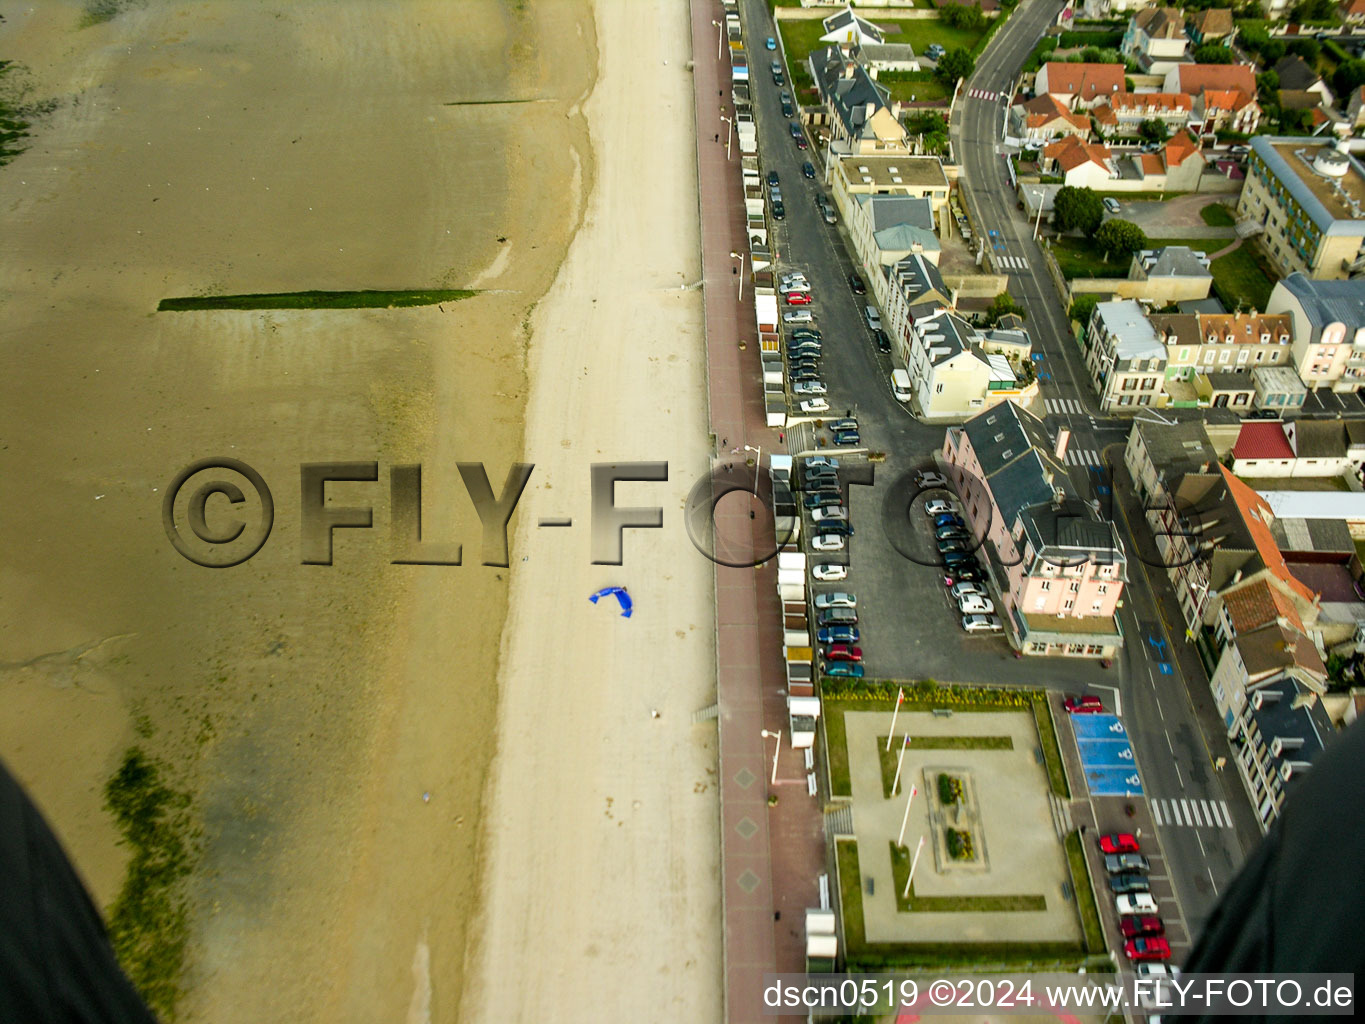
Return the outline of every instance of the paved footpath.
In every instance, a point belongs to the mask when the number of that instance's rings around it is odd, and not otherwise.
[[[803,908],[818,904],[816,876],[826,866],[819,804],[807,794],[803,756],[788,743],[784,668],[774,559],[754,568],[716,567],[716,610],[725,992],[727,1022],[764,1021],[761,993],[764,972],[804,969]],[[717,63],[715,20],[724,21],[718,0],[691,0],[698,157],[699,210],[711,427],[721,461],[751,457],[744,444],[770,454],[778,446],[778,431],[766,427],[752,290],[746,278],[744,301],[740,301],[737,252],[748,252],[738,149],[727,160],[721,106],[729,108],[729,68]],[[715,509],[715,531],[738,562],[744,552],[771,553],[774,533],[770,516],[749,517],[749,503],[732,494]],[[772,754],[778,729],[784,745],[777,766],[777,785],[771,785]],[[770,791],[780,796],[776,806],[767,805]],[[762,36],[760,28],[748,28],[747,36]]]

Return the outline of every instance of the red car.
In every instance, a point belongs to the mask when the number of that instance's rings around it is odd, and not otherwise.
[[[1120,927],[1122,934],[1125,939],[1137,938],[1147,936],[1158,936],[1164,934],[1164,926],[1160,917],[1153,915],[1144,915],[1142,916],[1125,916],[1120,919]]]
[[[790,305],[808,305],[812,303],[812,297],[809,293],[801,292],[790,292],[785,295],[786,303]]]
[[[860,647],[852,646],[845,644],[834,644],[827,649],[825,656],[827,661],[837,661],[862,662],[862,652]]]
[[[1104,713],[1105,709],[1100,698],[1095,695],[1084,695],[1077,697],[1067,697],[1064,701],[1064,707],[1069,713],[1074,714]]]
[[[1132,834],[1122,833],[1115,833],[1101,836],[1099,840],[1099,849],[1106,854],[1135,853],[1140,851],[1139,843]]]
[[[1131,961],[1164,961],[1170,959],[1171,952],[1167,939],[1159,937],[1129,939],[1124,945],[1124,952]]]

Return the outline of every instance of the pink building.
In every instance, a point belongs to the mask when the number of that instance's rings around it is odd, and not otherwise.
[[[1102,519],[1089,504],[1066,493],[1071,484],[1061,457],[1065,455],[1066,434],[1055,446],[1041,419],[1008,401],[947,432],[944,453],[974,535],[983,537],[981,557],[1001,597],[1002,616],[1015,646],[1025,654],[1110,658],[1124,642],[1115,614],[1126,582],[1126,556],[1113,524]]]

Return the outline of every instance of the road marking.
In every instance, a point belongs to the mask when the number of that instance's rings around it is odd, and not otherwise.
[[[1157,800],[1152,800],[1152,808],[1154,820],[1157,825],[1161,826],[1165,824],[1162,819],[1161,806],[1161,801]]]
[[[1192,800],[1190,806],[1191,813],[1196,825],[1202,827],[1205,823],[1201,813],[1198,800]]]
[[[1212,873],[1211,868],[1206,865],[1206,870],[1210,879],[1210,882],[1214,890],[1214,894],[1217,895],[1219,891]]]
[[[1101,464],[1098,452],[1093,449],[1074,448],[1067,451],[1064,461],[1069,465],[1080,467],[1097,467]]]
[[[1045,409],[1049,414],[1064,415],[1083,415],[1084,411],[1079,401],[1075,399],[1045,399]]]
[[[1202,813],[1210,825],[1216,825],[1217,823],[1214,818],[1208,800],[1201,800],[1200,802]]]
[[[993,101],[1000,96],[998,92],[977,88],[969,91],[969,97],[984,100]]]

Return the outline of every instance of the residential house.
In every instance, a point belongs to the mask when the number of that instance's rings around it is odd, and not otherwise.
[[[830,133],[830,152],[832,157],[855,155],[909,155],[906,130],[899,119],[899,104],[890,102],[887,90],[878,84],[862,64],[849,58],[836,46],[813,52],[809,60],[811,72],[823,104]]]
[[[1135,60],[1143,74],[1165,74],[1176,65],[1188,60],[1186,50],[1189,40],[1185,33],[1184,18],[1179,10],[1167,7],[1148,7],[1135,13],[1129,21],[1122,40],[1120,50],[1124,57]]]
[[[1314,279],[1345,279],[1365,267],[1365,166],[1336,144],[1313,138],[1253,137],[1246,180],[1237,206],[1239,220],[1250,221],[1261,229],[1260,244],[1277,268],[1287,275],[1299,271]]]
[[[1125,90],[1125,67],[1119,64],[1049,62],[1044,64],[1037,74],[1034,87],[1035,95],[1052,95],[1071,110],[1088,110],[1102,100]]]
[[[1365,85],[1361,85],[1352,91],[1348,97],[1346,109],[1347,120],[1352,127],[1357,129],[1365,124]],[[1365,0],[1358,1],[1365,7]]]
[[[1285,433],[1284,424],[1274,421],[1250,421],[1243,424],[1238,440],[1233,449],[1232,470],[1235,474],[1254,478],[1292,475],[1295,453]]]
[[[1253,70],[1249,65],[1179,64],[1166,73],[1163,92],[1190,94],[1194,100],[1191,116],[1191,129],[1198,134],[1209,135],[1224,129],[1252,134],[1256,131],[1261,111],[1256,99],[1257,93]]]
[[[1343,21],[1347,24],[1354,25],[1365,23],[1365,0],[1344,0],[1339,6],[1339,11]]]
[[[1084,113],[1072,113],[1057,97],[1047,94],[1042,94],[1030,100],[1011,106],[1009,135],[1025,144],[1045,144],[1063,136],[1074,136],[1086,142],[1090,134],[1090,120]]]
[[[1085,0],[1076,7],[1076,17],[1088,20],[1108,20],[1111,16],[1140,9],[1151,5],[1152,0]]]
[[[844,10],[823,19],[824,35],[821,36],[820,42],[839,44],[875,45],[884,43],[883,33],[875,25],[856,14],[851,6],[846,6]]]
[[[1365,380],[1365,280],[1315,280],[1297,271],[1276,284],[1267,303],[1267,311],[1290,315],[1293,323],[1293,354],[1296,370],[1304,385],[1315,390],[1326,387],[1338,392],[1359,391]]]
[[[922,65],[912,46],[907,43],[883,43],[858,45],[851,51],[858,61],[866,67],[874,79],[883,71],[898,72],[917,72],[922,70]]]
[[[1208,9],[1193,13],[1189,25],[1189,35],[1196,47],[1213,43],[1220,43],[1225,46],[1229,45],[1236,30],[1231,9]]]
[[[1156,314],[1151,317],[1152,324],[1167,346],[1167,379],[1192,381],[1196,375],[1235,371],[1249,371],[1259,366],[1288,366],[1292,361],[1292,322],[1287,315],[1252,314],[1200,314],[1191,316]]]
[[[1061,176],[1067,186],[1102,189],[1107,187],[1109,182],[1118,176],[1113,156],[1110,150],[1103,145],[1083,142],[1075,136],[1069,136],[1050,144],[1043,149],[1041,163],[1044,173]]]
[[[1067,436],[1063,433],[1055,447],[1040,419],[1012,402],[1006,402],[948,431],[943,453],[965,505],[964,512],[975,535],[983,538],[981,555],[1001,595],[1001,615],[1014,645],[1024,654],[1100,658],[1112,657],[1124,641],[1115,616],[1126,580],[1126,556],[1113,524],[1101,518],[1091,504],[1068,495],[1069,477],[1059,452],[1064,456]]]
[[[1313,92],[1319,97],[1318,102],[1330,105],[1335,101],[1334,96],[1322,78],[1300,55],[1292,54],[1280,59],[1274,66],[1274,70],[1278,76],[1280,91],[1303,92]]]
[[[1193,386],[1198,407],[1230,408],[1240,413],[1251,413],[1256,390],[1250,374],[1244,371],[1224,371],[1200,372],[1194,379]]]
[[[1170,504],[1170,490],[1175,488],[1187,473],[1209,473],[1218,462],[1218,455],[1203,423],[1197,420],[1178,421],[1148,408],[1136,416],[1125,447],[1124,460],[1137,495],[1146,505],[1161,508]]]
[[[1259,411],[1272,411],[1282,414],[1301,410],[1307,395],[1307,389],[1293,366],[1270,366],[1252,369],[1252,380],[1254,389],[1253,408]]]
[[[982,335],[962,318],[945,310],[915,320],[912,328],[906,368],[914,391],[913,408],[919,417],[926,420],[961,419],[1007,400],[1030,402],[1037,395],[1038,385],[1031,377],[1026,384],[1016,373],[1006,355],[987,353]]]
[[[1140,297],[1160,308],[1179,301],[1204,298],[1209,295],[1213,281],[1207,255],[1184,246],[1166,246],[1156,250],[1144,250],[1134,255],[1128,276],[1129,280],[1148,282],[1148,287]],[[1168,341],[1168,377],[1170,376],[1169,345]]]
[[[1101,409],[1107,411],[1136,412],[1139,407],[1159,405],[1167,356],[1165,347],[1136,300],[1126,299],[1097,303],[1086,331],[1086,365],[1101,400]]]
[[[914,254],[922,255],[937,266],[941,253],[941,244],[934,232],[935,218],[931,201],[927,198],[898,195],[855,195],[848,208],[845,222],[852,238],[854,251],[860,267],[873,284],[884,289],[887,280],[885,269]],[[885,304],[885,290],[875,296],[880,304]]]
[[[911,360],[912,346],[919,343],[912,330],[917,319],[935,316],[942,311],[954,309],[956,297],[946,285],[937,267],[921,255],[912,255],[890,267],[869,269],[874,294],[884,312],[883,327],[891,341],[895,358],[903,366]]]
[[[852,219],[851,207],[858,196],[906,196],[929,199],[935,222],[939,223],[944,215],[941,211],[948,206],[950,186],[939,157],[923,156],[838,156],[828,167],[830,190],[839,211],[846,221]]]
[[[1170,134],[1181,133],[1189,125],[1194,103],[1192,96],[1182,93],[1138,93],[1120,92],[1098,104],[1090,111],[1105,138],[1129,138],[1138,136],[1143,122],[1153,120],[1161,122]]]

